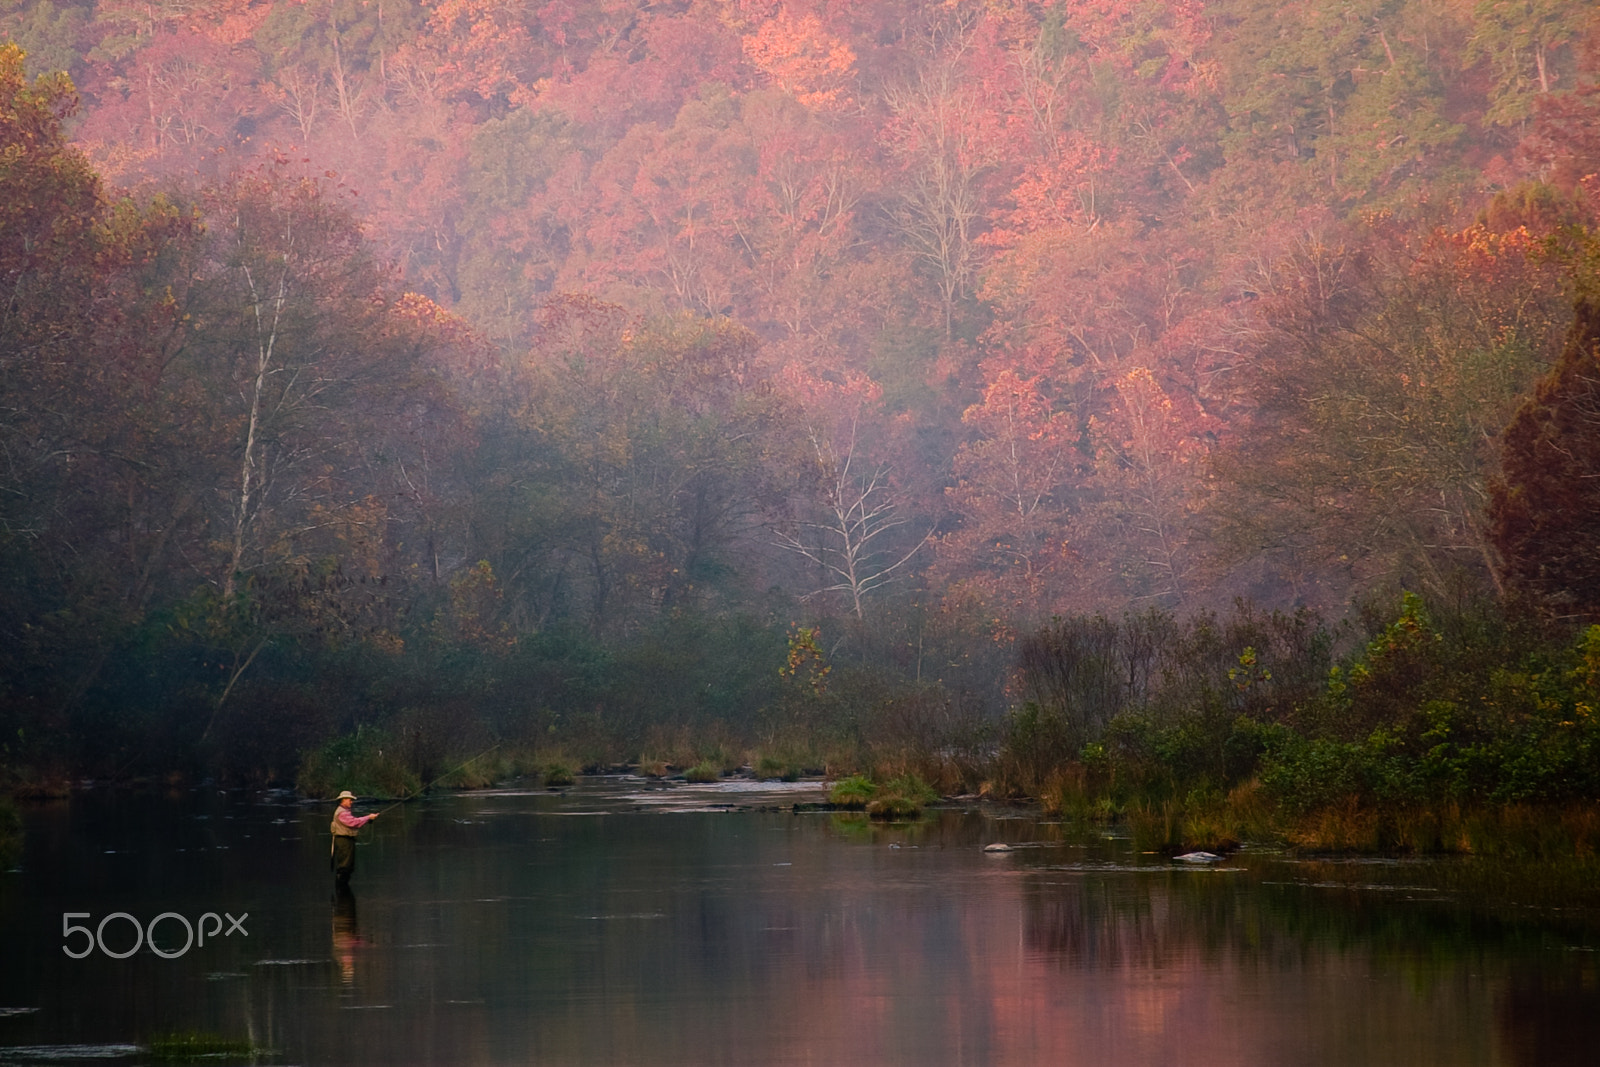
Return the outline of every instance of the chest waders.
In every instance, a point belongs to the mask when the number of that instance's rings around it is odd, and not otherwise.
[[[331,824],[332,838],[331,842],[330,863],[337,881],[341,883],[347,882],[353,872],[355,861],[355,840],[359,832],[355,829],[347,826],[339,820],[336,813]]]

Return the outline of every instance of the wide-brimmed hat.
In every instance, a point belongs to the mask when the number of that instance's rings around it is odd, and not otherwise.
[[[339,793],[337,799],[343,800],[344,799],[349,799],[354,800],[358,798],[353,793],[348,790],[344,790]]]

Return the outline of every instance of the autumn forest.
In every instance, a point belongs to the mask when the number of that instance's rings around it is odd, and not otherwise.
[[[497,742],[528,764],[917,774],[944,792],[983,790],[1114,809],[1136,794],[1380,812],[1480,801],[1565,803],[1600,791],[1600,440],[1600,11],[1582,0],[538,0],[2,0],[0,81],[0,766],[18,788],[59,776],[202,776],[291,784],[311,766],[364,767],[398,792]]]

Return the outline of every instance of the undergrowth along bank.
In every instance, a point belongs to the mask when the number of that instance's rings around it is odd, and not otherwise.
[[[1600,627],[1564,627],[1478,600],[1444,604],[1398,592],[1335,629],[1308,612],[1266,614],[1240,602],[1230,613],[1181,617],[1169,612],[1060,618],[1016,639],[1012,652],[1009,710],[960,680],[926,682],[886,667],[887,660],[818,650],[798,668],[780,627],[661,632],[626,659],[576,637],[552,635],[540,646],[483,652],[468,665],[418,660],[366,688],[340,719],[306,720],[297,751],[264,750],[274,762],[251,767],[245,745],[223,762],[238,779],[294,782],[308,795],[408,796],[436,778],[438,788],[476,788],[517,776],[559,784],[586,770],[632,767],[640,773],[714,779],[742,768],[763,779],[814,776],[885,783],[914,776],[938,794],[1035,801],[1061,816],[1118,823],[1151,848],[1224,847],[1237,840],[1273,840],[1300,848],[1586,855],[1597,849],[1591,810],[1600,789]],[[23,794],[51,795],[48,777],[13,763],[9,783]],[[669,652],[674,685],[646,685]],[[760,661],[728,673],[742,646]]]

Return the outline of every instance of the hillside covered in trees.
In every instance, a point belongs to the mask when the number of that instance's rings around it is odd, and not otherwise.
[[[1273,632],[1315,678],[1245,716],[1266,723],[1327,699],[1327,668],[1394,627],[1403,589],[1572,649],[1573,625],[1600,617],[1589,574],[1562,577],[1595,531],[1555,533],[1596,453],[1551,436],[1594,434],[1589,363],[1600,191],[1600,13],[1580,0],[1393,0],[1264,4],[1248,0],[740,0],[3,2],[0,104],[0,574],[0,738],[6,763],[116,776],[195,766],[281,779],[329,736],[376,724],[421,771],[487,737],[518,737],[600,759],[672,758],[697,744],[851,750],[991,753],[1020,727],[997,716],[1021,700],[1048,719],[1049,660],[1093,617],[1234,635],[1184,661],[1237,705]],[[1128,677],[1116,697],[1051,718],[1061,765],[1078,762],[1145,684]],[[1269,740],[1248,740],[1217,781],[1249,777]],[[1012,768],[1035,791],[1051,771]]]

